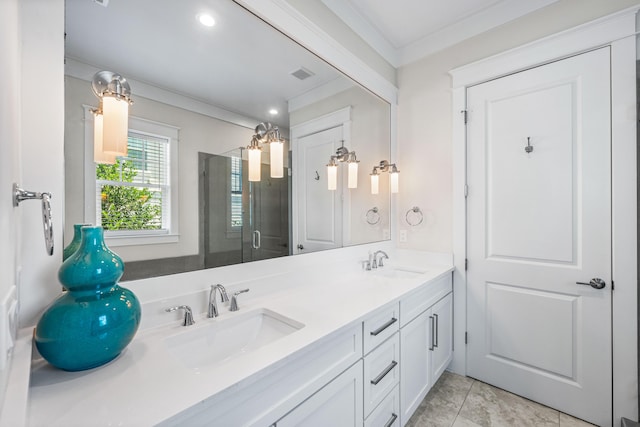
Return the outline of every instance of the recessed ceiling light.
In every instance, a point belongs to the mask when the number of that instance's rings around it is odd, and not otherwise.
[[[273,115],[277,115],[278,114],[278,110],[276,109],[270,109],[269,112],[269,114]]]
[[[197,18],[199,22],[203,25],[208,27],[212,27],[215,25],[215,21],[213,17],[210,15],[205,13],[197,14]]]

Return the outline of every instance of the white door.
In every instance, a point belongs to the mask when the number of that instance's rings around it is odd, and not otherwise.
[[[298,193],[298,242],[294,242],[297,246],[297,253],[301,253],[336,248],[342,246],[342,177],[338,172],[337,190],[333,191],[328,190],[326,166],[331,157],[342,144],[343,136],[343,127],[339,126],[297,139],[298,167],[296,174]]]
[[[611,297],[611,237],[610,98],[609,47],[594,51],[497,79],[468,89],[467,177],[469,185],[467,203],[468,285],[468,372],[471,376],[602,426],[612,424]],[[607,283],[603,290],[576,282],[589,282],[594,277]]]

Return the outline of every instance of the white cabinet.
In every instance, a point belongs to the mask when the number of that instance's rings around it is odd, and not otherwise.
[[[399,328],[399,305],[397,302],[375,311],[363,321],[363,352],[365,355],[392,336]]]
[[[401,316],[400,341],[401,352],[400,365],[400,425],[405,425],[434,384],[452,360],[453,341],[452,280],[449,275],[425,285],[403,299],[400,304]]]
[[[431,385],[431,371],[430,367],[431,355],[431,338],[432,318],[430,310],[426,310],[400,330],[401,353],[401,372],[400,385],[401,407],[401,426],[406,423],[428,392]]]
[[[397,333],[374,350],[364,358],[364,412],[366,418],[372,410],[373,410],[398,383],[400,378],[400,346],[399,337]]]
[[[363,392],[362,381],[362,362],[361,360],[316,393],[274,424],[277,427],[299,426],[312,427],[324,427],[328,426],[339,427],[349,427],[362,426],[363,416],[362,396]]]
[[[399,409],[400,411],[399,394],[399,385],[396,385],[394,388],[372,412],[365,420],[364,427],[398,427],[400,424]]]
[[[452,294],[449,294],[433,306],[431,310],[432,320],[434,335],[432,338],[432,349],[431,368],[432,378],[439,378],[451,361],[453,356],[453,313]]]

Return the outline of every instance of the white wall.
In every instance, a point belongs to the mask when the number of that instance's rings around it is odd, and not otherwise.
[[[0,270],[2,274],[0,281],[0,301],[4,300],[7,293],[11,291],[16,282],[16,273],[18,261],[18,246],[20,226],[19,210],[13,207],[12,200],[9,196],[13,182],[19,181],[19,162],[21,131],[20,126],[20,42],[19,9],[18,0],[9,0],[0,2],[0,53],[3,59],[0,63],[0,81],[4,82],[3,94],[0,98],[0,187],[4,195],[0,199],[0,258]],[[0,413],[5,393],[8,368],[0,359]],[[8,325],[7,319],[0,317],[0,327],[3,331]],[[15,328],[9,332],[15,336]]]
[[[439,252],[452,252],[452,246],[452,120],[461,120],[461,117],[452,117],[451,82],[448,71],[454,68],[578,25],[636,4],[637,0],[562,0],[526,16],[399,69],[398,74],[399,95],[398,100],[398,163],[403,173],[398,201],[398,228],[408,230],[408,241],[399,247]],[[421,227],[410,227],[404,222],[405,212],[417,204],[426,215]]]
[[[61,289],[57,279],[57,271],[61,263],[64,197],[64,160],[63,156],[64,94],[63,76],[64,70],[64,0],[20,0],[22,32],[21,104],[22,154],[21,162],[22,174],[22,187],[28,190],[51,192],[52,215],[54,223],[55,252],[52,257],[45,253],[40,203],[35,201],[23,202],[20,208],[22,226],[20,243],[22,263],[21,284],[19,291],[21,307],[20,322],[23,326],[33,323],[46,304],[59,294]]]
[[[221,154],[248,144],[253,134],[253,130],[190,111],[138,96],[134,96],[134,103],[131,107],[130,114],[136,117],[151,120],[180,128],[178,145],[179,197],[179,242],[173,243],[138,246],[121,246],[113,248],[126,262],[180,256],[197,255],[199,251],[198,152]],[[84,150],[84,110],[82,105],[97,105],[97,98],[92,94],[90,82],[65,75],[66,89],[65,145],[66,171],[66,193],[67,197],[66,212],[65,241],[70,243],[73,233],[72,224],[85,222],[83,209],[84,179],[83,172]]]

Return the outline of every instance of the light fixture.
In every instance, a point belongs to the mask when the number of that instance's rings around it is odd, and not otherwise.
[[[349,151],[346,147],[342,146],[336,150],[336,154],[330,157],[330,161],[327,165],[328,183],[328,190],[337,190],[337,174],[338,162],[347,162],[348,166],[348,188],[357,188],[357,181],[358,165],[359,161],[357,160],[355,151]]]
[[[378,165],[373,167],[372,173],[370,174],[371,178],[371,194],[379,194],[379,180],[380,172],[388,172],[390,179],[390,187],[391,193],[399,193],[399,171],[395,163],[391,164],[386,160],[382,160]]]
[[[103,149],[103,122],[102,103],[100,103],[99,108],[90,110],[94,116],[94,162],[104,164],[115,164],[116,160],[116,156],[111,154],[105,153]]]
[[[337,188],[337,174],[338,166],[335,160],[336,159],[332,157],[329,164],[327,164],[328,189],[329,190],[336,190]]]
[[[197,17],[196,17],[201,24],[207,27],[212,27],[215,25],[215,21],[213,17],[211,15],[204,13],[202,13],[197,15]]]
[[[272,109],[270,109],[269,112],[270,115],[278,115],[278,110],[274,108]]]
[[[128,140],[128,107],[132,104],[130,87],[126,79],[119,74],[108,71],[101,71],[93,75],[92,86],[93,91],[100,101],[100,106],[96,115],[101,115],[101,119],[94,121],[94,137],[102,137],[102,141],[94,141],[94,147],[102,147],[102,153],[115,161],[115,156],[127,156]],[[93,154],[97,158],[104,158],[99,154]],[[102,125],[101,132],[99,128],[100,120]]]
[[[278,127],[268,123],[260,123],[255,129],[255,133],[252,137],[250,145],[247,147],[249,164],[249,181],[257,182],[261,180],[261,144],[269,144],[270,160],[270,176],[273,178],[282,178],[284,175],[283,171],[284,167],[284,140],[280,135]]]
[[[379,175],[378,168],[374,167],[372,172],[370,176],[371,176],[371,194],[375,194],[374,195],[379,193]]]

